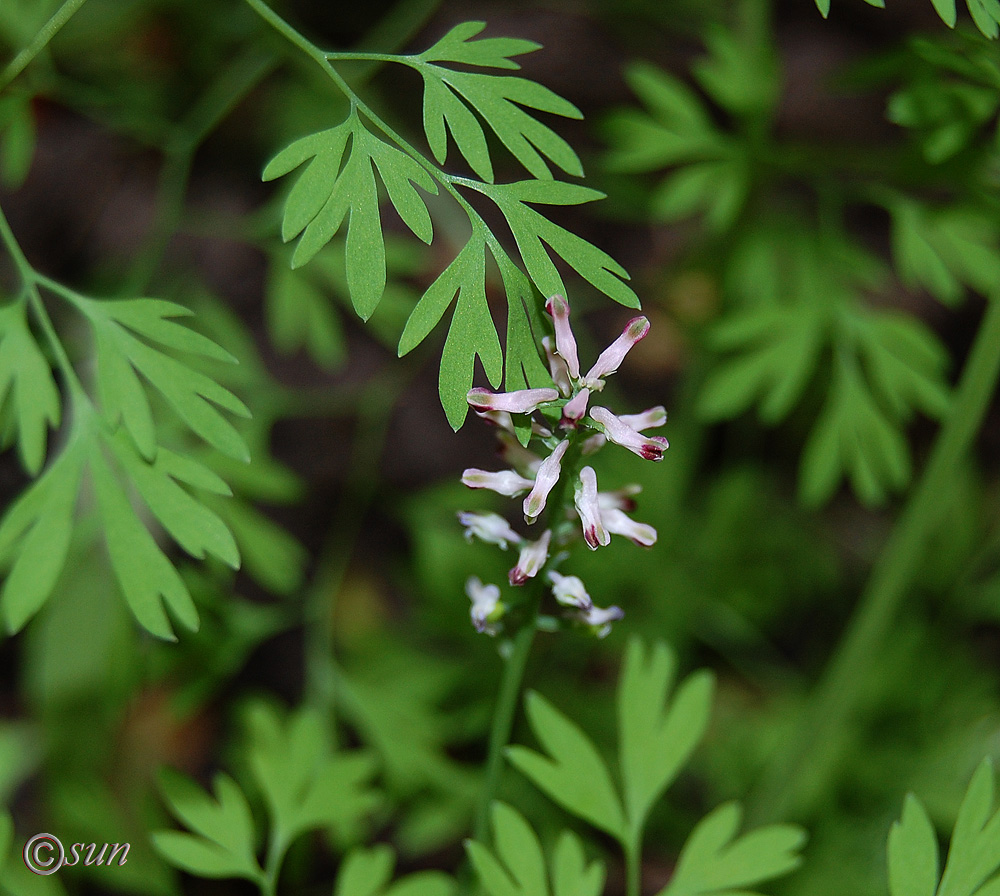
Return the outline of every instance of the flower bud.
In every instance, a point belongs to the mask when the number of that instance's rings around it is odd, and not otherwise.
[[[469,541],[476,537],[485,542],[496,544],[502,549],[506,550],[510,544],[519,545],[523,540],[521,536],[509,526],[506,520],[494,513],[480,513],[463,511],[458,513],[458,519],[465,528],[464,537]]]
[[[644,459],[656,461],[662,460],[663,453],[669,446],[667,439],[660,437],[645,437],[613,414],[608,409],[601,407],[593,407],[590,412],[591,418],[598,423],[609,440],[626,448]]]
[[[491,490],[508,497],[513,497],[528,491],[533,485],[533,481],[522,476],[511,470],[492,472],[482,470],[475,468],[465,469],[461,480],[463,484],[471,488],[483,488]]]
[[[563,440],[539,466],[533,488],[523,502],[523,509],[525,520],[528,524],[533,524],[544,509],[548,495],[557,482],[561,471],[561,461],[569,446],[569,440]]]
[[[522,548],[516,566],[509,571],[509,581],[512,586],[521,586],[530,578],[534,578],[548,559],[550,542],[552,533],[550,529],[546,529],[540,538],[536,541],[526,543]]]
[[[565,576],[550,570],[548,577],[553,586],[553,595],[560,604],[583,610],[590,610],[593,606],[592,600],[581,579],[575,576]]]
[[[648,333],[650,326],[648,320],[644,317],[635,317],[627,323],[621,335],[603,351],[594,365],[581,382],[590,386],[604,377],[616,372],[630,349]]]
[[[576,343],[570,323],[570,309],[568,301],[562,296],[554,295],[546,301],[545,310],[553,319],[556,346],[555,350],[565,362],[571,379],[578,379],[580,375],[580,370]]]
[[[575,489],[574,504],[581,521],[584,538],[591,550],[595,550],[600,546],[604,546],[610,543],[610,536],[603,524],[598,496],[596,474],[592,467],[586,466],[580,472],[580,477]]]
[[[470,406],[478,412],[494,410],[506,411],[510,413],[531,413],[541,404],[559,399],[559,393],[556,389],[544,388],[516,390],[509,392],[495,393],[483,388],[472,388],[467,394],[467,400]]]

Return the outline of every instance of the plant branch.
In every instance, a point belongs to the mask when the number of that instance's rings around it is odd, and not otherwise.
[[[132,273],[123,291],[131,295],[139,295],[147,290],[166,251],[167,246],[179,223],[195,154],[203,141],[235,107],[275,66],[276,59],[253,50],[237,60],[220,74],[177,126],[165,147],[165,161],[160,173],[155,219],[144,246],[132,268]]]
[[[61,29],[84,4],[87,0],[66,0],[42,27],[28,46],[15,56],[8,64],[0,74],[0,91],[6,88],[50,42]]]
[[[805,813],[835,772],[841,744],[839,737],[856,709],[893,620],[922,562],[922,554],[946,507],[940,496],[946,493],[954,469],[972,445],[1000,373],[1000,297],[993,297],[988,304],[949,412],[938,435],[925,470],[897,522],[869,578],[847,630],[786,747],[778,752],[765,774],[753,804],[759,822]]]
[[[35,318],[49,344],[58,365],[68,385],[74,403],[81,409],[89,405],[89,400],[44,304],[38,286],[50,283],[49,279],[38,273],[27,259],[16,238],[1,207],[0,209],[0,240],[7,250],[17,270]]]
[[[251,7],[280,34],[316,62],[334,82],[353,107],[362,114],[399,148],[426,170],[467,213],[474,230],[483,231],[492,250],[503,251],[482,217],[456,188],[456,184],[471,185],[467,179],[449,174],[436,165],[393,129],[369,106],[360,97],[330,62],[330,58],[378,62],[393,61],[409,65],[414,64],[409,57],[375,53],[327,53],[310,41],[276,13],[261,0],[245,0]]]

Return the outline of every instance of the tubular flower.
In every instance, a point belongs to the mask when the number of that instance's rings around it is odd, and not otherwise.
[[[645,547],[651,547],[657,541],[657,533],[654,527],[633,520],[622,510],[615,507],[603,509],[603,521],[608,532],[625,536],[638,545]]]
[[[593,608],[593,603],[580,578],[571,575],[565,576],[550,570],[548,577],[553,586],[553,595],[560,604],[586,611]]]
[[[539,405],[558,399],[560,395],[556,389],[546,388],[525,389],[508,392],[495,393],[483,388],[472,388],[467,394],[467,400],[470,406],[478,412],[496,411],[506,411],[510,413],[530,413],[537,409]]]
[[[486,488],[518,500],[523,494],[522,508],[526,524],[535,524],[546,512],[550,524],[534,542],[521,536],[499,514],[460,512],[465,537],[519,550],[516,564],[507,571],[510,586],[522,586],[531,578],[550,584],[552,597],[564,610],[557,616],[520,613],[526,598],[511,598],[511,606],[518,607],[517,620],[530,619],[540,627],[585,627],[598,637],[606,637],[613,623],[625,615],[619,606],[596,607],[580,578],[553,571],[568,554],[563,548],[581,533],[591,551],[610,543],[612,535],[624,536],[641,546],[651,546],[658,540],[655,528],[630,518],[640,486],[631,485],[601,494],[593,466],[582,466],[577,457],[592,454],[611,440],[645,459],[660,460],[669,444],[665,438],[644,435],[644,431],[665,425],[667,413],[660,405],[635,414],[615,415],[606,407],[588,407],[592,396],[605,388],[605,378],[617,371],[634,345],[646,336],[650,327],[646,317],[634,317],[583,376],[570,317],[570,304],[562,295],[553,295],[544,306],[552,321],[552,333],[541,340],[554,388],[530,388],[501,392],[475,387],[467,393],[468,403],[477,414],[495,427],[505,470],[494,472],[473,468],[465,470],[461,481],[470,488]],[[500,622],[507,611],[499,587],[470,577],[465,587],[472,604],[470,615],[478,632],[512,634],[511,621]],[[573,508],[552,505],[553,496],[568,493],[568,486],[556,489],[562,475],[573,477]],[[578,516],[580,530],[568,522]]]
[[[650,327],[648,320],[642,316],[631,319],[626,325],[621,335],[603,351],[594,365],[582,380],[583,385],[598,391],[603,388],[603,378],[616,372],[627,354],[633,346],[646,336]]]
[[[519,545],[523,540],[521,536],[509,526],[506,520],[494,513],[463,512],[458,513],[459,522],[465,527],[464,537],[469,541],[476,537],[485,542],[496,544],[502,549],[506,550],[510,544]]]
[[[509,581],[512,586],[521,586],[530,578],[534,578],[547,561],[549,554],[549,548],[552,532],[547,528],[537,541],[529,542],[523,545],[516,565],[509,572]]]
[[[600,506],[603,513],[612,508],[628,512],[634,511],[636,507],[635,496],[641,493],[642,487],[637,484],[630,484],[614,491],[606,492],[600,492],[598,496]]]
[[[583,388],[571,399],[566,404],[563,408],[561,423],[562,427],[575,427],[580,419],[585,416],[589,399],[590,393],[589,389]]]
[[[601,608],[592,606],[583,610],[580,615],[580,620],[593,628],[597,637],[602,638],[606,637],[611,631],[611,623],[624,618],[624,612],[619,606],[613,606],[606,608]]]
[[[561,471],[561,461],[569,446],[569,440],[563,440],[539,466],[533,488],[523,502],[523,509],[525,520],[529,525],[535,522],[545,506],[548,495],[557,482]]]
[[[500,591],[497,585],[489,584],[483,584],[478,577],[470,577],[466,583],[466,593],[472,602],[470,610],[470,617],[477,632],[494,635],[498,632],[495,623],[503,616],[504,606],[500,599]]]
[[[551,337],[545,336],[542,341],[551,376],[557,387],[564,397],[569,397],[572,393],[572,386],[568,366],[561,356],[557,354]]]
[[[574,505],[581,521],[584,538],[591,550],[595,550],[600,546],[607,545],[610,541],[610,535],[604,525],[597,490],[596,474],[592,467],[586,466],[580,472],[579,480],[575,488]]]
[[[508,497],[514,497],[528,491],[534,484],[532,480],[526,478],[511,470],[492,472],[482,470],[475,468],[471,468],[464,471],[461,481],[465,485],[471,488],[491,490]]]
[[[599,407],[593,407],[590,413],[591,418],[602,427],[606,436],[609,440],[626,448],[644,459],[656,461],[662,460],[663,453],[669,446],[667,439],[660,437],[646,437],[613,414],[607,408]]]
[[[561,295],[553,295],[546,303],[545,308],[548,314],[552,316],[555,336],[555,351],[565,362],[569,375],[574,380],[579,379],[580,371],[576,341],[570,323],[570,309],[568,301]]]

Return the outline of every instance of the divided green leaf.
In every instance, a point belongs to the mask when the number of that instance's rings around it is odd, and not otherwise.
[[[930,210],[911,200],[900,199],[890,206],[892,217],[892,246],[895,263],[903,282],[910,288],[925,288],[942,302],[953,305],[962,300],[966,287],[984,294],[990,294],[996,287],[1000,258],[997,229],[989,217],[961,207]]]
[[[383,843],[369,848],[352,850],[345,858],[339,870],[333,896],[452,896],[455,889],[455,882],[444,873],[435,871],[423,871],[414,873],[392,882],[395,858],[392,848]]]
[[[628,644],[617,698],[620,768],[626,814],[633,831],[641,830],[651,808],[674,779],[700,741],[708,724],[713,692],[713,677],[706,671],[697,672],[683,681],[671,696],[677,670],[676,656],[660,641],[648,652],[639,638],[633,637]]]
[[[0,570],[6,570],[6,576],[0,596],[0,613],[9,632],[17,632],[51,595],[65,564],[73,529],[74,514],[87,448],[86,441],[80,437],[71,440],[42,475],[19,496],[0,521]]]
[[[355,828],[379,801],[379,795],[368,786],[376,768],[371,756],[361,751],[333,753],[330,749],[321,718],[317,712],[301,710],[282,721],[271,709],[258,705],[250,718],[249,762],[256,781],[265,799],[273,829],[272,837],[285,849],[300,833],[317,828],[344,830]]]
[[[206,337],[172,319],[192,314],[189,310],[172,302],[143,298],[117,301],[88,301],[82,306],[94,329],[97,352],[98,393],[105,419],[113,427],[122,424],[144,458],[151,461],[156,451],[156,434],[151,407],[139,374],[159,392],[181,420],[198,436],[221,452],[245,461],[250,457],[244,440],[217,408],[248,418],[251,412],[234,394],[207,376],[149,344],[156,343],[170,349],[216,360],[235,362],[231,355]]]
[[[717,808],[698,823],[681,852],[671,881],[657,896],[754,896],[748,888],[787,874],[802,864],[798,851],[805,842],[805,832],[796,826],[779,824],[762,827],[737,837],[742,813],[737,803],[727,803]]]
[[[578,726],[557,710],[539,694],[532,692],[526,696],[525,705],[532,730],[546,752],[542,754],[519,746],[509,747],[506,755],[512,764],[553,800],[575,815],[623,842],[627,839],[627,823],[624,809],[613,782],[610,771],[594,745]]]
[[[477,841],[466,841],[465,847],[474,868],[489,896],[600,896],[605,880],[605,868],[599,860],[588,864],[579,837],[568,831],[562,831],[547,867],[540,840],[524,817],[511,806],[496,801],[491,808],[491,821],[495,853]]]
[[[214,799],[196,784],[178,773],[167,770],[161,775],[161,787],[166,802],[173,814],[191,833],[167,830],[154,832],[152,836],[154,847],[172,865],[193,874],[210,878],[240,877],[258,883],[263,881],[264,874],[255,857],[255,834],[253,821],[247,801],[236,782],[224,774],[217,775],[214,782]]]
[[[451,133],[457,147],[471,167],[485,181],[493,183],[494,172],[484,131],[473,110],[489,125],[503,144],[534,177],[542,179],[552,178],[543,155],[569,175],[582,176],[583,170],[578,157],[566,141],[527,112],[525,108],[576,119],[583,116],[574,105],[540,84],[523,78],[457,70],[436,64],[444,62],[512,69],[519,67],[507,57],[535,50],[538,45],[528,41],[501,38],[470,41],[485,26],[480,22],[468,22],[457,26],[425,52],[405,59],[420,72],[424,81],[423,120],[429,146],[438,164],[444,164],[447,154],[447,131]]]
[[[648,63],[634,63],[626,72],[627,81],[646,108],[619,110],[605,121],[605,136],[611,147],[605,161],[611,171],[648,172],[676,166],[650,193],[649,210],[656,220],[674,220],[700,213],[711,230],[723,231],[733,224],[744,205],[751,186],[749,161],[741,141],[719,130],[695,93],[679,80]],[[719,32],[709,45],[714,54],[700,67],[699,76],[710,92],[717,93],[720,102],[738,112],[759,113],[773,102],[766,82],[759,84],[760,94],[741,88],[725,89],[730,67],[761,64],[741,55],[743,51],[728,32]],[[755,83],[743,78],[740,85]]]
[[[16,300],[0,307],[0,435],[5,443],[16,436],[22,462],[29,473],[34,476],[38,474],[45,460],[48,427],[57,427],[61,418],[61,404],[59,392],[53,379],[49,363],[36,342],[28,325],[26,303]]]
[[[939,857],[937,839],[932,825],[919,801],[912,794],[906,798],[902,819],[893,824],[888,843],[889,882],[891,896],[997,896],[1000,892],[1000,807],[994,811],[994,774],[991,761],[987,758],[978,767],[971,780],[957,817],[943,874],[938,882]]]
[[[281,236],[286,241],[300,238],[292,259],[293,268],[306,264],[333,238],[347,217],[346,262],[347,281],[354,306],[361,318],[368,320],[381,298],[386,284],[386,263],[375,168],[398,214],[417,237],[429,244],[433,237],[432,222],[424,200],[415,187],[436,195],[437,186],[423,166],[408,155],[372,133],[363,123],[355,110],[339,126],[298,139],[272,159],[263,172],[264,180],[276,179],[309,162],[286,199]]]

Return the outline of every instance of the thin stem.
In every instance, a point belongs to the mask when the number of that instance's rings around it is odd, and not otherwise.
[[[254,50],[246,54],[221,73],[191,109],[169,139],[165,148],[165,162],[160,173],[155,219],[144,246],[132,268],[132,273],[123,291],[134,296],[147,290],[161,262],[171,238],[178,229],[195,153],[202,142],[275,65],[275,59]]]
[[[489,808],[496,795],[503,768],[503,751],[509,744],[527,662],[536,632],[535,617],[533,612],[531,617],[512,639],[510,654],[505,658],[500,686],[491,725],[484,783],[476,813],[473,832],[473,838],[483,843],[487,840]]]
[[[249,5],[280,34],[310,57],[327,73],[354,108],[368,119],[403,151],[424,168],[459,204],[469,217],[474,230],[482,232],[492,250],[503,253],[502,249],[480,215],[456,189],[456,184],[478,188],[476,182],[448,174],[430,161],[392,128],[362,100],[339,72],[330,64],[329,57],[386,59],[385,54],[328,54],[310,41],[271,9],[261,0],[245,0]],[[405,56],[392,56],[391,60],[412,65],[410,58]]]
[[[22,50],[14,59],[9,62],[0,75],[0,91],[6,88],[48,44],[61,29],[84,4],[87,0],[66,0],[62,5],[41,28],[29,45]]]
[[[51,348],[57,363],[65,378],[74,402],[82,408],[89,400],[48,313],[38,288],[39,284],[47,284],[49,279],[37,273],[24,254],[1,207],[0,210],[0,239],[16,267],[36,320]]]
[[[640,896],[641,892],[641,848],[639,844],[634,843],[624,850],[626,876],[626,896]]]
[[[865,691],[873,667],[892,623],[922,561],[922,554],[939,521],[946,503],[940,497],[948,492],[953,471],[973,443],[1000,372],[1000,296],[989,301],[950,410],[939,433],[927,465],[871,573],[847,631],[826,670],[795,733],[767,770],[755,800],[755,811],[760,821],[806,812],[835,772],[841,744],[838,735],[843,732]]]
[[[332,623],[334,607],[364,523],[365,516],[375,497],[382,458],[379,447],[384,445],[392,411],[411,374],[374,378],[354,400],[359,413],[349,485],[340,501],[337,526],[324,549],[306,598],[304,613],[305,631],[305,702],[322,713],[329,733],[334,735],[336,686],[338,678],[334,652],[334,629]]]

